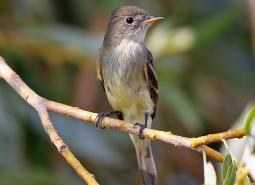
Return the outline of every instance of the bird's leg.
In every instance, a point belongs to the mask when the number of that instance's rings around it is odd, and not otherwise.
[[[143,135],[143,131],[146,127],[147,128],[148,113],[147,111],[144,115],[145,115],[145,120],[144,124],[142,123],[136,123],[134,124],[134,128],[136,128],[136,126],[140,126],[139,135],[139,137],[142,141],[145,137]]]
[[[105,128],[101,126],[102,121],[105,117],[115,116],[113,115],[117,116],[118,119],[123,120],[122,112],[118,111],[113,111],[109,112],[103,112],[99,113],[97,117],[96,118],[97,122],[96,123],[96,127],[99,127],[100,125],[100,128],[104,129]]]

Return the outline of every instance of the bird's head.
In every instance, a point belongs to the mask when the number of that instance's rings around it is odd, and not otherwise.
[[[106,33],[104,41],[104,44],[117,44],[122,41],[121,40],[125,39],[130,40],[137,42],[144,42],[146,34],[150,26],[155,23],[165,18],[159,17],[151,16],[144,10],[138,7],[134,6],[123,6],[119,8],[113,11],[113,12],[110,19]]]

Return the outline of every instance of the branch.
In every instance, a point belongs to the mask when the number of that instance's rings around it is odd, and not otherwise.
[[[222,139],[226,139],[224,140],[235,138],[240,138],[246,135],[245,131],[244,129],[234,130],[230,130],[225,132],[207,135],[196,138],[189,138],[175,135],[170,132],[162,131],[146,128],[143,132],[144,136],[148,139],[162,141],[180,147],[184,147],[192,149],[201,152],[204,147],[206,155],[222,163],[225,157],[220,153],[204,145],[206,145],[217,142],[221,142]],[[80,109],[77,107],[73,107],[52,101],[48,101],[47,106],[50,111],[69,116],[78,119],[82,121],[91,123],[96,124],[96,118],[98,114]],[[134,129],[133,124],[125,121],[115,119],[106,117],[102,122],[102,126],[106,128],[114,128],[135,135],[139,136],[139,129]]]
[[[93,174],[89,173],[80,163],[74,156],[68,147],[60,137],[57,133],[52,124],[48,114],[48,111],[54,112],[75,118],[85,122],[96,124],[96,118],[98,114],[80,109],[78,107],[74,107],[66,105],[45,99],[41,97],[28,87],[14,71],[5,63],[4,59],[0,57],[0,77],[4,79],[24,100],[38,111],[41,120],[46,132],[59,151],[70,165],[81,178],[90,185],[98,184],[95,179]],[[156,140],[165,142],[176,146],[189,148],[196,151],[200,152],[205,151],[206,155],[220,162],[224,162],[224,155],[206,146],[208,144],[217,142],[221,142],[222,139],[240,138],[246,135],[244,129],[234,130],[230,130],[225,132],[207,135],[196,138],[189,138],[176,135],[172,134],[171,132],[155,130],[154,129],[146,128],[143,132],[145,138],[152,140]],[[102,122],[102,126],[106,128],[114,128],[135,135],[139,136],[139,129],[134,128],[133,124],[128,122],[106,117]]]
[[[205,145],[216,142],[221,142],[223,139],[228,140],[226,139],[237,138],[241,138],[246,135],[246,133],[244,129],[239,129],[235,130],[229,130],[225,132],[213,134],[210,134],[208,135],[195,138],[192,139],[192,147],[198,147],[202,145]]]
[[[69,164],[74,170],[84,181],[88,183],[88,185],[99,185],[99,184],[95,179],[94,175],[88,172],[82,165],[79,161],[73,154],[67,145],[66,145],[53,126],[48,113],[47,102],[48,100],[45,99],[39,96],[25,84],[17,74],[7,65],[2,57],[0,57],[0,77],[4,79],[21,97],[37,111],[40,117],[43,126],[46,132],[49,136],[51,141],[53,142],[57,149]]]

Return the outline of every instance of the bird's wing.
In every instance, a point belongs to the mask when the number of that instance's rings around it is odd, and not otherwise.
[[[150,93],[151,98],[154,103],[154,111],[152,115],[151,115],[153,119],[155,116],[157,107],[158,95],[158,82],[156,74],[153,67],[153,59],[152,55],[148,50],[147,60],[145,64],[145,77],[149,87]]]
[[[105,91],[104,82],[104,81],[102,73],[102,69],[100,59],[100,53],[99,56],[96,61],[96,65],[97,77],[99,81],[100,81],[103,88]]]

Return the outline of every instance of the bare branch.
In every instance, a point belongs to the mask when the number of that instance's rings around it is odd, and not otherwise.
[[[217,142],[221,142],[222,139],[240,138],[247,134],[245,132],[243,129],[235,130],[230,130],[226,132],[207,135],[208,136],[203,136],[196,138],[189,138],[175,135],[170,132],[162,131],[146,128],[143,133],[146,138],[152,140],[157,140],[161,141],[178,146],[189,148],[197,151],[201,152],[201,147],[206,147],[205,152],[207,156],[211,157],[220,162],[223,162],[224,156],[218,152],[206,146],[201,146],[203,145]],[[77,107],[73,107],[55,102],[51,101],[47,101],[47,106],[50,111],[69,116],[78,119],[82,121],[89,122],[95,124],[96,122],[97,113],[90,112],[80,109]],[[106,128],[114,128],[123,131],[128,132],[135,135],[139,135],[139,130],[133,128],[133,124],[123,121],[111,118],[104,118],[102,125]]]
[[[57,148],[58,150],[65,159],[69,164],[82,179],[89,185],[99,185],[99,184],[95,179],[94,175],[88,172],[77,159],[59,135],[53,126],[50,119],[47,108],[46,100],[39,96],[27,86],[15,72],[11,70],[2,57],[0,57],[0,77],[4,79],[23,99],[37,110],[41,120],[43,126],[47,134],[49,135],[50,139],[54,144]]]
[[[229,130],[225,132],[213,134],[210,134],[208,135],[195,138],[192,139],[192,147],[198,147],[202,145],[205,145],[216,142],[221,142],[223,139],[228,140],[226,139],[237,138],[241,138],[246,135],[246,133],[244,129],[239,129],[235,130]]]
[[[80,109],[78,107],[74,107],[66,105],[45,99],[36,94],[33,90],[29,88],[15,72],[5,63],[4,59],[0,57],[0,77],[4,79],[23,99],[38,111],[42,123],[46,132],[49,136],[51,140],[65,159],[69,164],[82,179],[90,185],[97,185],[98,183],[95,179],[94,175],[88,172],[75,157],[68,147],[60,137],[55,129],[52,124],[49,116],[48,111],[54,112],[68,116],[87,122],[95,124],[97,120],[96,119],[98,114]],[[169,131],[162,131],[146,128],[143,132],[145,138],[152,140],[156,140],[161,141],[177,146],[185,147],[200,152],[204,150],[206,155],[220,162],[224,162],[224,155],[206,146],[208,144],[217,142],[221,142],[222,139],[240,138],[246,135],[244,129],[234,130],[230,130],[225,132],[207,135],[196,138],[189,138],[175,135]],[[108,118],[103,119],[102,126],[106,128],[113,128],[136,135],[139,135],[139,128],[134,128],[134,124],[123,121],[106,117]]]

